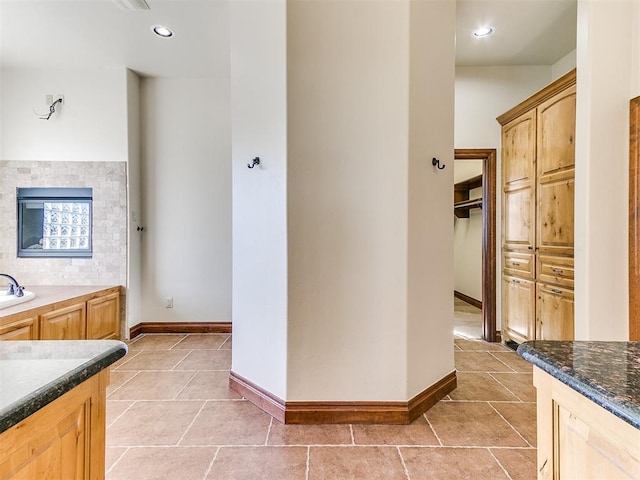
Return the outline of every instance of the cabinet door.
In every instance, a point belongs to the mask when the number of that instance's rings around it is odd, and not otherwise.
[[[575,129],[575,86],[560,93],[538,107],[537,140],[537,183],[536,190],[537,200],[536,227],[537,235],[536,242],[539,252],[557,255],[573,255],[574,239],[575,153],[574,141]]]
[[[120,310],[119,293],[116,292],[108,295],[87,301],[87,339],[115,339],[119,338],[120,328]]]
[[[74,340],[86,338],[86,314],[85,303],[81,303],[40,315],[40,337],[44,340]]]
[[[0,340],[8,340],[12,341],[17,340],[38,340],[38,323],[36,318],[32,317],[22,319],[17,320],[2,326],[0,326]]]
[[[503,336],[507,340],[512,340],[518,343],[525,341],[534,339],[535,327],[535,282],[514,276],[503,275],[503,281],[502,296],[503,300],[502,307]]]
[[[574,85],[541,104],[537,109],[537,176],[540,177],[560,171],[575,168],[575,143],[576,89]]]
[[[536,322],[536,340],[574,340],[574,295],[573,290],[545,284],[537,283]]]
[[[503,248],[533,251],[535,238],[535,145],[536,111],[531,111],[505,125],[502,132],[503,223]]]

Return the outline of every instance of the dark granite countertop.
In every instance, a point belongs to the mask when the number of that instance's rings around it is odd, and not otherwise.
[[[123,342],[111,340],[40,341],[0,341],[0,433],[3,432],[118,360],[126,354],[127,348]]]
[[[640,342],[570,341],[530,341],[519,345],[518,352],[522,357],[631,425],[640,429]]]

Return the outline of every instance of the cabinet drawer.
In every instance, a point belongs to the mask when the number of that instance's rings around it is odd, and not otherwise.
[[[574,288],[574,259],[571,257],[560,257],[554,256],[538,255],[538,264],[537,268],[538,278],[539,282],[555,284],[571,288]]]
[[[533,254],[510,252],[503,252],[503,270],[506,275],[515,275],[524,278],[533,279],[535,273],[534,271],[535,263]]]

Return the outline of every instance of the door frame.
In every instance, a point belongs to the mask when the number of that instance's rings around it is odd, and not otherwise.
[[[482,188],[483,192],[482,213],[482,311],[483,320],[482,335],[483,340],[490,342],[498,342],[496,323],[496,207],[497,191],[496,187],[497,149],[454,149],[454,160],[483,160],[483,179]]]

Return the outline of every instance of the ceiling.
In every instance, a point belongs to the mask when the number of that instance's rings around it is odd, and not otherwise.
[[[124,65],[146,76],[209,77],[228,74],[229,44],[229,6],[226,0],[146,0],[152,8],[144,12],[120,9],[113,0],[0,0],[0,65],[4,67],[44,67],[48,68],[101,67]],[[456,64],[462,66],[532,65],[551,65],[576,48],[576,0],[457,0]],[[176,32],[173,38],[164,40],[151,34],[151,25],[166,24]],[[477,39],[470,33],[477,27],[488,24],[494,27],[496,33],[491,38]]]

